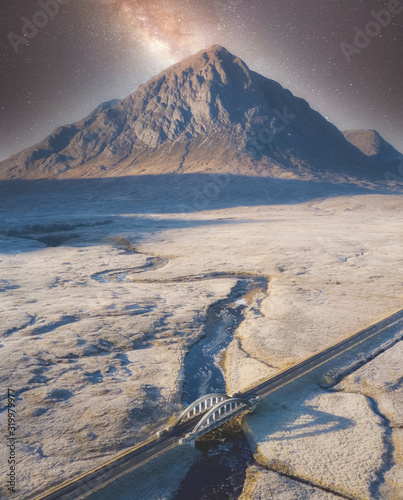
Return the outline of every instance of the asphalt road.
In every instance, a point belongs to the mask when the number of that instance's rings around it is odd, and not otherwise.
[[[306,359],[253,388],[243,393],[242,396],[247,398],[257,394],[263,398],[281,387],[318,367],[343,353],[351,349],[380,333],[387,328],[398,322],[403,320],[403,310],[402,310],[389,317],[326,349]]]
[[[70,482],[64,486],[62,485],[36,498],[35,500],[75,500],[86,494],[99,488],[116,479],[121,475],[140,466],[140,465],[178,445],[179,439],[191,431],[203,415],[198,415],[192,419],[178,426],[171,432],[159,438],[157,438],[123,455],[118,456],[117,458],[94,470],[89,472]]]
[[[106,485],[120,476],[176,446],[180,438],[184,436],[191,431],[203,415],[201,414],[186,422],[160,438],[156,438],[133,450],[122,454],[106,464],[75,479],[36,498],[36,500],[75,500],[88,493]],[[403,319],[403,309],[393,315],[366,329],[308,358],[238,396],[247,398],[254,396],[264,397],[290,382],[298,378],[383,331]]]

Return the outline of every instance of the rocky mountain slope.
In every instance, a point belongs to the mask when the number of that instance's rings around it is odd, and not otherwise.
[[[125,99],[103,104],[82,121],[58,128],[43,141],[0,163],[0,179],[12,179],[104,177],[145,174],[212,172],[227,172],[238,174],[311,179],[319,177],[342,180],[383,177],[382,166],[368,157],[347,141],[341,132],[316,111],[312,110],[307,102],[297,97],[277,83],[250,70],[244,62],[221,46],[215,45],[172,66],[139,88]]]
[[[389,180],[398,180],[403,181],[403,155],[398,151],[389,143],[375,130],[351,130],[343,132],[344,137],[366,155],[377,162],[379,164],[386,170],[386,178]]]

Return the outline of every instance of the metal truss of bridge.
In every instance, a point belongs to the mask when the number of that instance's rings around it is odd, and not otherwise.
[[[173,425],[174,428],[181,423],[191,419],[200,414],[213,407],[224,400],[228,400],[230,397],[224,394],[219,394],[215,393],[207,395],[201,397],[188,406],[179,416]]]
[[[195,426],[192,431],[179,441],[182,444],[193,444],[195,440],[208,433],[214,429],[219,427],[226,422],[245,412],[253,412],[260,401],[259,397],[254,397],[246,399],[239,397],[233,397],[223,394],[210,394],[201,397],[190,405],[181,413],[172,426],[159,432],[158,435],[160,436],[174,429],[179,425],[185,422],[193,419],[199,415],[202,417],[196,421]]]

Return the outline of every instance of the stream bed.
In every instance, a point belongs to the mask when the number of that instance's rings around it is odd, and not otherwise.
[[[234,276],[238,280],[228,297],[215,303],[208,308],[204,337],[191,348],[185,359],[185,379],[183,397],[183,403],[188,405],[202,395],[216,392],[221,393],[226,393],[226,387],[224,375],[220,367],[220,357],[234,337],[234,332],[242,321],[244,311],[247,306],[246,295],[255,290],[267,290],[268,279],[264,277],[240,276]],[[246,476],[246,470],[254,461],[253,456],[242,430],[223,432],[220,439],[208,441],[196,441],[196,448],[201,451],[201,458],[191,467],[173,500],[180,500],[196,499],[201,500],[235,500],[241,495]]]
[[[192,466],[187,474],[173,500],[233,500],[238,499],[243,490],[247,468],[254,463],[253,455],[242,431],[229,433],[220,440],[196,442],[196,447],[202,454],[198,461]]]
[[[220,365],[222,355],[234,337],[234,332],[243,320],[245,310],[248,306],[248,298],[256,292],[267,290],[268,277],[231,273],[211,273],[204,275],[189,276],[168,280],[172,282],[184,282],[214,279],[234,279],[236,283],[227,297],[214,303],[208,308],[203,337],[191,347],[185,358],[184,367],[185,371],[182,401],[183,405],[188,405],[203,395],[211,393],[226,393],[226,386],[224,374]],[[213,439],[196,441],[196,447],[201,453],[200,457],[188,472],[173,500],[235,500],[240,496],[245,481],[247,468],[255,461],[243,432],[239,428],[229,429]],[[168,262],[163,259],[150,256],[144,265],[132,269],[110,270],[97,273],[91,277],[100,282],[117,281],[126,281],[155,283],[169,281],[164,280],[137,278],[136,274],[162,267]]]
[[[268,278],[239,275],[231,275],[230,277],[237,280],[228,297],[211,305],[208,309],[203,338],[193,345],[185,358],[184,366],[185,370],[184,385],[182,400],[183,405],[190,404],[201,396],[211,393],[226,393],[225,378],[220,366],[220,358],[234,337],[234,332],[243,320],[247,303],[245,296],[256,290],[267,290]]]

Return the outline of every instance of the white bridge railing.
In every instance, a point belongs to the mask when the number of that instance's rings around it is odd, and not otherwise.
[[[228,396],[224,394],[215,393],[207,395],[201,397],[195,401],[184,410],[179,416],[175,422],[172,427],[175,427],[181,423],[191,419],[201,413],[203,413],[210,408],[225,400],[231,399]]]
[[[159,437],[173,430],[180,425],[188,421],[201,414],[203,414],[202,418],[195,423],[194,429],[183,438],[179,440],[179,444],[191,444],[195,440],[226,422],[245,412],[252,412],[256,408],[260,401],[260,397],[245,399],[238,397],[231,397],[224,394],[215,393],[203,396],[191,404],[181,413],[172,426],[157,432],[157,436]]]
[[[157,432],[157,436],[159,437],[173,430],[180,425],[188,421],[201,414],[203,414],[202,418],[195,423],[194,429],[183,438],[179,440],[179,444],[192,444],[195,440],[226,422],[245,412],[252,412],[256,408],[260,401],[260,397],[256,397],[248,399],[244,399],[240,397],[232,397],[222,394],[216,393],[203,396],[191,404],[181,413],[172,426]]]

